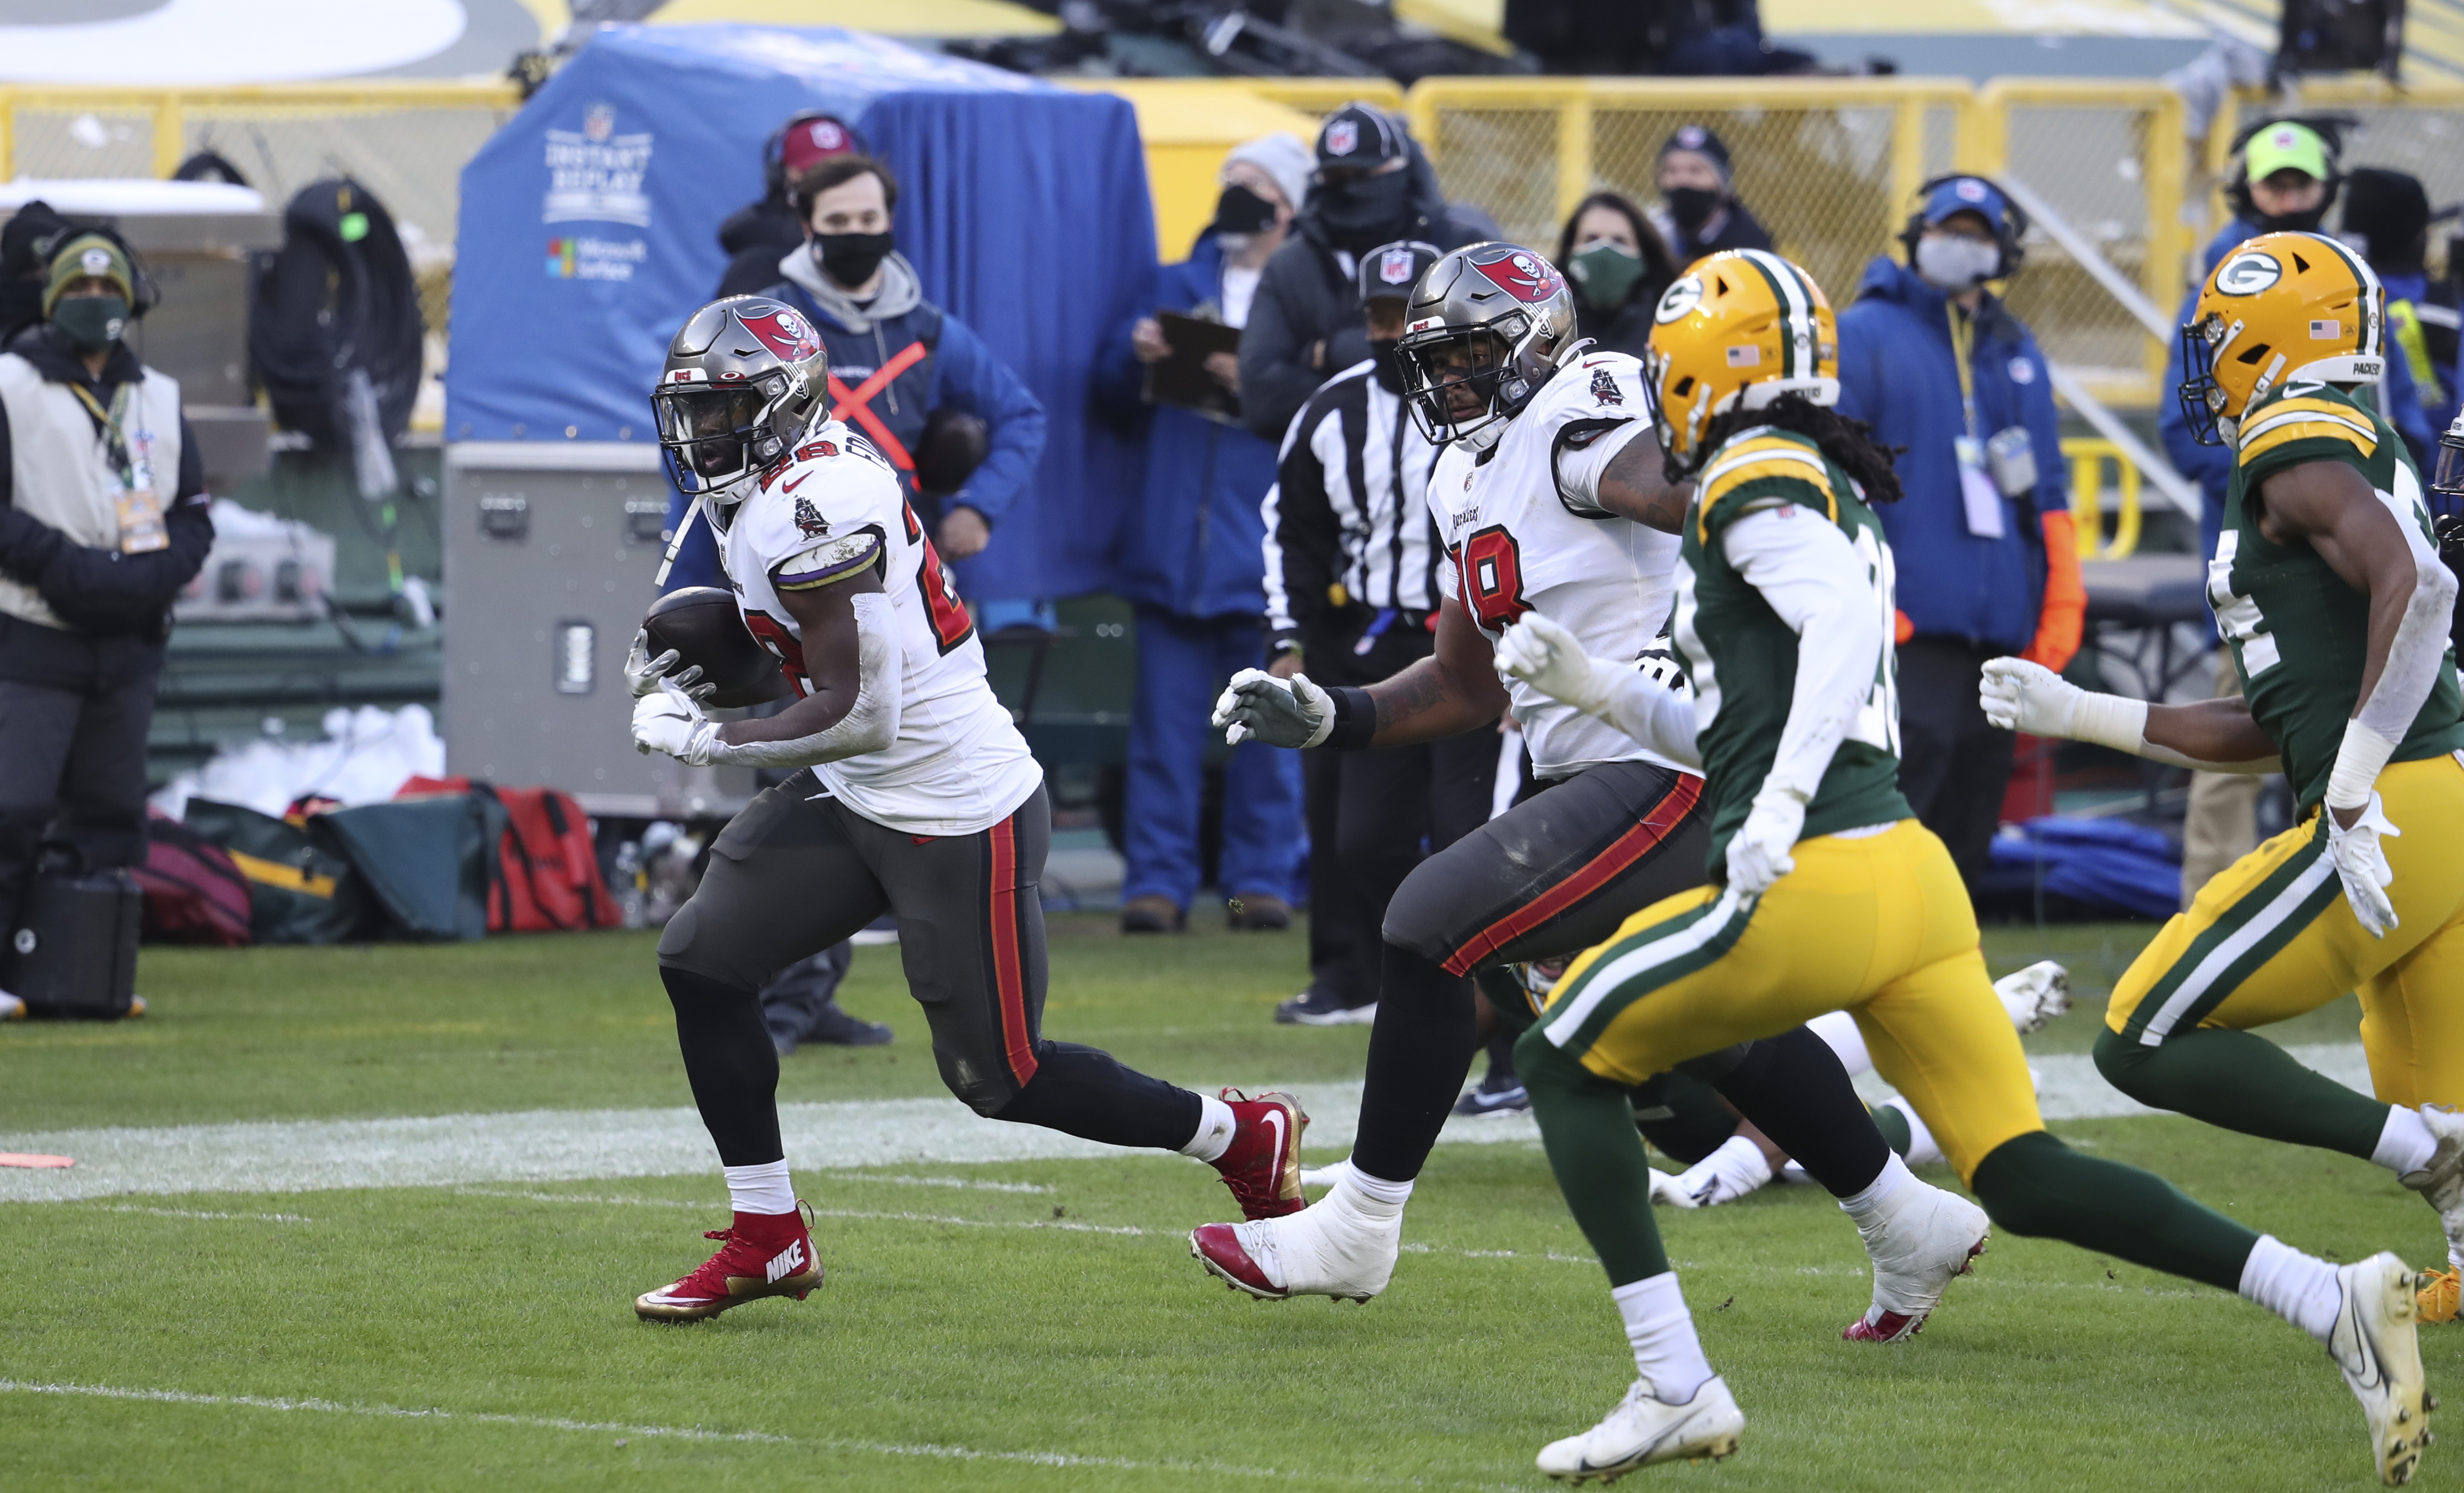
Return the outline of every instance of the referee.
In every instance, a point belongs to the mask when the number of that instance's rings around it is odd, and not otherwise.
[[[1307,401],[1285,436],[1275,486],[1265,499],[1265,585],[1274,675],[1285,678],[1304,670],[1320,685],[1366,686],[1383,680],[1431,653],[1441,594],[1436,573],[1443,551],[1425,495],[1439,450],[1415,428],[1401,398],[1401,367],[1396,354],[1409,291],[1441,252],[1428,243],[1402,240],[1371,250],[1357,260],[1354,282],[1366,318],[1371,357],[1334,375]],[[1425,744],[1359,752],[1302,754],[1309,831],[1312,921],[1350,919],[1352,969],[1315,971],[1310,990],[1277,1006],[1278,1021],[1321,1025],[1366,1023],[1374,1020],[1387,901],[1424,854],[1443,847],[1487,820],[1499,751],[1494,735],[1480,731]]]

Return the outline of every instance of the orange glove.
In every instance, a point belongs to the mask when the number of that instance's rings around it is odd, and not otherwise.
[[[2065,509],[2042,514],[2041,522],[2048,565],[2038,626],[2033,641],[2021,657],[2059,673],[2078,652],[2081,643],[2087,599],[2078,554],[2072,514]]]
[[[1913,638],[1915,631],[1912,621],[1903,610],[1895,609],[1894,619],[1894,645],[1904,645]]]

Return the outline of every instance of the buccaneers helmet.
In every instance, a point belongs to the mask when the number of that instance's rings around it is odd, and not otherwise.
[[[2228,445],[2243,413],[2269,391],[2296,378],[2326,383],[2375,383],[2385,371],[2385,290],[2362,257],[2333,238],[2312,232],[2281,231],[2246,240],[2218,263],[2203,286],[2182,336],[2185,376],[2176,392],[2190,433],[2200,445]]]
[[[1836,318],[1825,295],[1805,270],[1771,252],[1747,250],[1723,252],[1696,262],[1663,293],[1643,362],[1656,427],[1672,473],[1691,472],[1708,455],[1703,440],[1709,423],[1731,408],[1759,409],[1784,394],[1796,393],[1818,406],[1835,404],[1838,395]]]
[[[1575,322],[1573,299],[1561,274],[1542,254],[1493,240],[1447,252],[1421,274],[1405,306],[1406,328],[1397,349],[1404,369],[1404,396],[1424,437],[1440,444],[1485,434],[1490,442],[1556,369],[1558,356],[1571,349]]]
[[[808,318],[780,301],[746,295],[715,301],[698,311],[673,338],[652,399],[659,439],[678,491],[719,504],[733,504],[750,494],[760,471],[784,458],[823,398],[826,384],[826,355],[820,334]]]

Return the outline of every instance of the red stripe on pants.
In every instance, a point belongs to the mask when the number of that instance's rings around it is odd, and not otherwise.
[[[1571,876],[1470,938],[1442,967],[1459,977],[1519,937],[1542,926],[1603,888],[1660,845],[1700,801],[1704,779],[1691,775],[1680,775],[1676,785],[1644,814],[1639,822]]]
[[[989,830],[991,850],[989,933],[998,1005],[1000,1010],[1006,1060],[1016,1082],[1023,1087],[1039,1070],[1024,1005],[1024,984],[1017,912],[1017,861],[1014,821],[1005,819]]]

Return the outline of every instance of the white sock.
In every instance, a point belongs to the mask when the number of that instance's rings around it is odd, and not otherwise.
[[[1347,1206],[1366,1219],[1382,1221],[1398,1218],[1416,1184],[1411,1180],[1398,1181],[1375,1177],[1364,1172],[1355,1164],[1349,1164],[1347,1174],[1329,1197],[1329,1201],[1343,1197]]]
[[[1702,1206],[1712,1206],[1732,1201],[1753,1193],[1771,1180],[1771,1172],[1761,1147],[1750,1138],[1736,1134],[1679,1176],[1676,1184]]]
[[[1873,1183],[1850,1197],[1839,1199],[1839,1205],[1861,1228],[1882,1217],[1887,1203],[1900,1188],[1915,1181],[1904,1161],[1895,1153],[1888,1156],[1882,1171]]]
[[[1229,1105],[1221,1098],[1200,1093],[1201,1114],[1194,1136],[1179,1148],[1181,1153],[1210,1163],[1220,1158],[1229,1147],[1237,1128],[1235,1115]]]
[[[1883,1102],[1886,1106],[1895,1109],[1906,1120],[1910,1134],[1910,1146],[1904,1160],[1911,1165],[1933,1164],[1945,1160],[1944,1153],[1922,1118],[1903,1097],[1895,1096]]]
[[[792,1214],[797,1211],[797,1202],[786,1161],[782,1160],[755,1165],[724,1167],[723,1171],[734,1211],[740,1214],[772,1215]]]
[[[1852,1013],[1835,1010],[1805,1022],[1806,1028],[1830,1046],[1851,1077],[1872,1071],[1875,1065]]]
[[[1613,1288],[1612,1295],[1619,1310],[1636,1361],[1639,1376],[1651,1384],[1655,1397],[1667,1404],[1688,1404],[1703,1384],[1713,1377],[1673,1270]]]
[[[2391,1106],[2387,1121],[2370,1159],[2399,1175],[2421,1170],[2429,1165],[2436,1150],[2437,1138],[2416,1110]]]
[[[2271,1236],[2261,1236],[2246,1262],[2239,1284],[2239,1294],[2276,1313],[2323,1344],[2330,1338],[2340,1299],[2335,1267],[2329,1263],[2294,1249]]]

